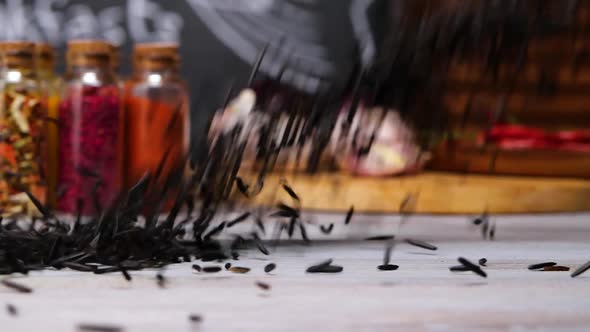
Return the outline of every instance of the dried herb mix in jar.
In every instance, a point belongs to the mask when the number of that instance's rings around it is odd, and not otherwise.
[[[134,73],[132,77],[125,85],[126,113],[125,126],[125,183],[128,188],[133,186],[147,173],[152,174],[152,186],[161,187],[172,172],[182,172],[189,145],[189,115],[188,104],[189,99],[187,89],[178,72],[179,62],[178,48],[177,44],[152,43],[136,45],[133,53]]]
[[[121,93],[112,69],[112,46],[107,42],[91,40],[71,41],[68,45],[67,60],[68,64],[67,75],[59,111],[60,124],[59,145],[59,168],[58,177],[60,186],[66,190],[58,203],[58,209],[67,213],[76,213],[79,200],[85,202],[82,213],[88,215],[110,204],[120,190],[121,180],[121,130],[122,126],[121,105]]]
[[[0,43],[0,57],[2,61],[2,69],[0,79],[0,216],[11,216],[23,214],[34,214],[35,209],[26,192],[30,192],[44,203],[46,199],[47,187],[45,176],[46,144],[46,109],[37,77],[34,63],[34,55],[35,47],[32,43],[20,41]]]

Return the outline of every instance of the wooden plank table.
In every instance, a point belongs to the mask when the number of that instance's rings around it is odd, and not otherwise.
[[[168,282],[165,289],[158,288],[155,279],[156,271],[132,272],[133,282],[127,283],[120,274],[96,276],[66,270],[35,273],[17,280],[34,288],[34,293],[22,295],[0,286],[0,331],[78,331],[76,326],[81,323],[114,324],[132,332],[171,331],[455,331],[588,331],[590,324],[590,273],[573,280],[568,272],[533,272],[526,269],[529,264],[550,260],[575,268],[590,259],[590,214],[498,217],[496,242],[483,241],[478,229],[468,223],[468,218],[414,216],[400,228],[400,217],[356,215],[348,227],[342,225],[343,215],[321,215],[303,216],[319,223],[335,223],[334,234],[330,237],[320,234],[314,226],[309,228],[310,237],[318,240],[308,247],[297,242],[284,243],[266,257],[257,251],[248,251],[232,264],[253,268],[249,274],[239,275],[225,271],[215,274],[194,273],[188,263],[169,267],[166,272]],[[427,251],[399,242],[394,248],[392,263],[400,265],[399,271],[381,272],[375,268],[381,262],[384,244],[359,241],[369,235],[392,234],[425,240],[438,245],[439,251]],[[487,280],[468,273],[452,274],[447,268],[456,264],[459,255],[474,260],[484,257],[488,259]],[[306,267],[328,258],[345,268],[342,274],[335,275],[311,275],[304,272]],[[18,317],[9,316],[3,308],[8,302],[19,309]],[[278,263],[276,271],[267,275],[261,270],[269,262]],[[190,313],[202,314],[202,324],[191,324],[188,319]],[[256,281],[268,282],[273,288],[266,293],[255,286]],[[251,229],[247,222],[231,232],[242,233]]]

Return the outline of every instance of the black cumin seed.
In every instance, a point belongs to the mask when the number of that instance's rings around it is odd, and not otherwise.
[[[200,266],[196,264],[193,264],[192,267],[192,269],[198,272],[202,272],[200,271],[202,270]]]
[[[392,240],[396,237],[393,235],[385,235],[381,236],[375,236],[366,238],[365,241],[385,241]]]
[[[132,281],[132,278],[128,271],[124,268],[120,266],[119,269],[120,267],[121,272],[125,279],[125,280],[129,282]]]
[[[263,253],[264,255],[268,255],[270,254],[268,250],[264,245],[259,239],[255,239],[256,245],[259,251]]]
[[[489,224],[488,222],[484,222],[482,226],[482,231],[481,229],[483,239],[486,240],[488,238],[488,234]]]
[[[166,283],[166,279],[163,274],[163,272],[158,272],[158,274],[156,276],[157,281],[157,285],[161,288],[164,288]]]
[[[300,232],[303,240],[308,243],[310,242],[310,239],[308,237],[305,225],[301,222],[300,221],[299,226]]]
[[[581,275],[590,269],[590,261],[588,261],[577,269],[571,274],[571,277],[574,278]]]
[[[480,264],[478,265],[485,266],[486,266],[487,260],[486,258],[481,258],[482,259],[479,259],[478,263]]]
[[[271,289],[271,285],[270,284],[258,281],[254,284],[256,284],[256,286],[265,291],[269,291]]]
[[[73,270],[83,272],[93,272],[97,269],[93,266],[91,266],[83,264],[71,262],[64,262],[60,264],[62,265]]]
[[[487,278],[487,273],[486,273],[478,266],[474,264],[468,260],[462,257],[458,257],[458,261],[470,271],[484,278]]]
[[[545,262],[541,263],[533,264],[527,267],[530,270],[538,270],[542,269],[546,267],[558,265],[557,264],[556,262]]]
[[[423,241],[412,239],[405,239],[405,242],[412,245],[428,250],[435,251],[438,249],[437,247],[433,245]]]
[[[231,263],[227,262],[229,263],[226,263],[224,267],[225,267],[226,270],[229,270],[231,267],[232,266]]]
[[[460,266],[453,266],[448,269],[452,272],[466,272],[470,271],[470,269],[462,265],[458,265]]]
[[[90,332],[120,332],[124,330],[121,327],[105,325],[87,324],[81,324],[77,327],[79,331]]]
[[[206,273],[216,273],[221,271],[222,269],[221,267],[217,266],[207,266],[202,268],[202,271]]]
[[[227,226],[228,228],[232,227],[241,222],[245,221],[251,214],[250,212],[246,212],[236,218],[228,222]]]
[[[296,217],[292,217],[289,223],[289,225],[287,231],[289,238],[293,238],[292,237],[294,233],[295,227],[297,224],[298,219]]]
[[[18,311],[16,307],[15,306],[11,304],[7,304],[6,307],[6,309],[9,315],[14,316],[18,315]]]
[[[245,196],[245,197],[249,197],[248,191],[249,187],[244,181],[242,178],[238,177],[236,179],[236,183],[237,187],[241,194]]]
[[[269,217],[274,218],[297,218],[299,214],[284,210],[280,210],[270,215]]]
[[[390,264],[385,264],[383,265],[379,265],[377,268],[382,271],[393,271],[398,269],[399,267],[398,265]]]
[[[321,232],[326,235],[331,233],[334,227],[334,224],[332,223],[328,225],[330,226],[325,227],[327,226],[321,225],[320,228]]]
[[[231,255],[233,260],[239,260],[239,253],[235,252],[232,252]]]
[[[489,232],[489,237],[491,241],[492,239],[492,242],[495,238],[496,226],[495,222],[491,227],[490,231]]]
[[[251,269],[246,267],[242,267],[234,266],[235,267],[230,267],[228,270],[231,272],[238,274],[243,274],[248,273]]]
[[[343,271],[343,267],[342,266],[332,265],[328,265],[324,266],[313,266],[309,267],[306,271],[308,273],[339,273]]]
[[[298,210],[287,205],[283,203],[280,203],[276,206],[280,209],[279,210],[287,213],[293,216],[299,216],[299,212]]]
[[[51,218],[51,214],[45,207],[31,192],[27,191],[25,191],[26,194],[33,203],[35,206],[43,216],[43,217],[47,219]]]
[[[394,243],[395,242],[391,240],[386,244],[385,248],[383,260],[383,265],[387,265],[390,263],[391,255],[393,249]]]
[[[32,289],[24,285],[5,279],[4,278],[1,282],[3,285],[16,291],[20,293],[32,293],[33,291]]]
[[[272,263],[267,264],[264,268],[264,271],[265,273],[269,273],[273,271],[276,267],[276,264]]]
[[[477,217],[479,218],[475,218],[473,221],[473,224],[476,225],[481,225],[484,221],[481,217]]]
[[[288,193],[290,197],[297,201],[300,201],[300,199],[299,197],[291,187],[287,184],[283,184],[282,186],[284,190]]]
[[[194,323],[199,323],[203,321],[203,317],[200,315],[196,314],[193,314],[189,315],[189,321],[193,322]]]
[[[346,215],[344,224],[347,225],[351,222],[351,219],[354,213],[354,206],[351,206]]]
[[[543,268],[543,271],[559,272],[563,272],[571,270],[569,269],[571,268],[564,266],[560,266],[556,265],[554,266],[548,266]]]

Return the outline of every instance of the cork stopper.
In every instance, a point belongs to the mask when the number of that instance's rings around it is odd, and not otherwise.
[[[33,67],[34,63],[34,59],[35,47],[34,43],[29,42],[25,41],[7,41],[5,42],[0,42],[0,57],[2,61],[2,65],[5,67]]]
[[[133,53],[133,60],[134,68],[137,70],[145,69],[152,70],[177,69],[180,61],[179,50],[178,44],[172,43],[144,43],[142,44],[136,44]]]
[[[36,43],[35,46],[35,56],[37,63],[38,68],[42,70],[52,70],[55,64],[56,54],[55,50],[51,44],[47,43]]]
[[[103,40],[73,40],[68,43],[67,58],[68,68],[72,68],[72,66],[110,66],[112,61],[113,53],[113,45]]]

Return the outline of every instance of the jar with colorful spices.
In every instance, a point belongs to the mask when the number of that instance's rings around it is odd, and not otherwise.
[[[28,196],[27,191],[35,196],[41,203],[45,203],[47,194],[46,169],[46,126],[47,114],[40,85],[36,73],[34,57],[35,47],[33,43],[22,41],[0,42],[0,58],[2,63],[0,77],[0,216],[15,216],[23,214],[34,214],[38,213]]]
[[[48,115],[47,128],[47,180],[48,188],[47,195],[48,203],[52,208],[56,208],[57,180],[58,140],[58,116],[59,102],[61,90],[61,80],[55,71],[56,54],[55,50],[50,44],[44,43],[39,43],[35,45],[35,52],[37,73],[44,98],[46,101]]]
[[[134,73],[131,79],[125,84],[126,106],[126,147],[125,152],[126,186],[131,187],[146,174],[150,173],[152,185],[156,184],[160,186],[169,179],[178,175],[177,180],[181,179],[186,161],[189,143],[189,97],[186,86],[179,74],[179,53],[177,44],[152,43],[136,45],[133,53]]]
[[[121,92],[113,71],[112,60],[112,45],[104,41],[92,40],[76,40],[68,43],[67,62],[67,73],[59,109],[59,139],[58,182],[63,194],[58,200],[58,210],[68,213],[81,213],[85,215],[96,213],[111,204],[121,189],[121,164],[123,119],[121,114],[122,104]]]

